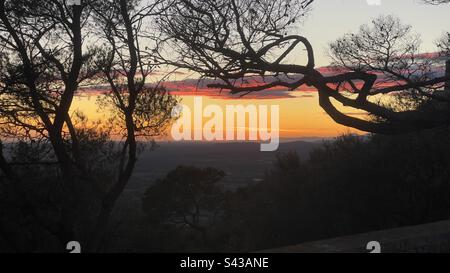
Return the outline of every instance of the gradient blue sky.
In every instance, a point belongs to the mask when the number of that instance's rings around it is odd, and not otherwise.
[[[450,4],[444,4],[439,6],[427,5],[419,0],[381,0],[381,5],[377,6],[373,6],[369,5],[367,0],[316,0],[313,5],[313,9],[304,23],[301,27],[300,32],[310,40],[316,50],[317,66],[324,66],[328,64],[329,60],[325,53],[326,53],[328,43],[342,36],[344,33],[357,31],[360,25],[368,23],[374,18],[380,15],[394,15],[400,17],[402,22],[413,26],[413,30],[421,35],[423,42],[423,52],[431,52],[436,51],[435,41],[446,31],[450,31]]]

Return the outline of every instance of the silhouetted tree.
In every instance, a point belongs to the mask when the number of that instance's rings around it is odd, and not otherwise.
[[[148,216],[151,222],[156,223],[173,225],[180,228],[187,228],[200,233],[207,243],[207,230],[216,224],[224,201],[224,194],[218,183],[225,176],[224,172],[211,168],[199,169],[201,168],[181,166],[169,173],[165,178],[157,181],[156,184],[148,189],[143,200],[143,210]]]
[[[172,120],[171,112],[173,108],[179,101],[167,93],[164,88],[158,86],[154,87],[146,86],[151,73],[157,66],[154,53],[158,48],[150,50],[153,41],[151,27],[149,19],[157,13],[157,8],[163,1],[159,0],[151,1],[121,1],[105,1],[97,2],[94,9],[96,21],[100,23],[102,40],[106,42],[104,48],[96,63],[111,88],[111,92],[101,103],[115,107],[105,107],[113,113],[117,128],[123,128],[122,133],[125,140],[123,145],[117,180],[112,186],[103,200],[98,223],[94,232],[90,248],[96,251],[100,243],[115,203],[126,186],[133,172],[137,159],[138,139],[148,140],[163,133]]]
[[[9,144],[14,139],[33,145],[37,142],[49,142],[41,152],[58,164],[62,174],[59,182],[63,190],[58,192],[60,215],[54,217],[58,223],[49,232],[59,238],[61,251],[68,241],[79,240],[88,251],[98,251],[102,242],[103,234],[116,201],[129,181],[137,159],[138,141],[150,139],[161,134],[172,119],[170,113],[177,100],[160,87],[148,87],[146,82],[154,64],[150,51],[140,47],[142,27],[151,14],[151,6],[141,1],[109,1],[83,0],[78,4],[65,0],[36,1],[28,0],[10,1],[0,1],[0,46],[1,50],[0,121],[1,137],[7,139]],[[109,98],[102,101],[101,106],[111,112],[111,122],[107,124],[90,124],[81,113],[69,113],[75,93],[80,87],[96,85],[105,82],[112,88]],[[0,167],[18,196],[17,202],[25,203],[36,223],[46,226],[49,219],[42,217],[36,202],[29,199],[25,187],[32,179],[26,176],[22,168],[12,166],[14,162],[8,162],[11,155],[3,152],[4,148],[14,148],[14,145],[2,145]],[[120,147],[112,141],[117,134],[125,140]],[[101,48],[96,44],[99,40],[108,45]],[[98,163],[93,163],[92,158],[97,158]],[[43,182],[34,177],[36,183]],[[35,164],[44,162],[24,162]]]
[[[357,33],[347,34],[343,37],[330,44],[330,54],[333,60],[333,65],[337,67],[337,71],[351,71],[375,75],[373,79],[377,79],[372,88],[366,95],[368,98],[379,95],[389,95],[388,100],[383,101],[385,108],[394,112],[399,116],[404,115],[399,121],[406,124],[413,121],[417,129],[426,128],[447,124],[448,120],[448,104],[450,100],[448,94],[440,92],[446,81],[446,75],[440,75],[435,71],[436,61],[426,56],[420,56],[420,37],[411,31],[411,26],[403,25],[398,18],[391,16],[382,16],[373,20],[371,25],[363,25]],[[365,86],[360,86],[355,82],[350,80],[337,86],[337,90],[351,94],[359,93]],[[378,115],[374,115],[389,124],[393,122],[391,119]],[[399,88],[397,82],[403,83]],[[391,103],[397,98],[397,102]],[[426,103],[427,107],[421,107]]]
[[[54,0],[44,2],[23,0],[19,1],[7,1],[0,1],[0,46],[2,50],[1,62],[0,113],[2,128],[2,137],[10,137],[16,139],[28,139],[41,138],[48,139],[62,172],[65,186],[70,193],[66,196],[62,209],[62,224],[57,232],[62,240],[73,240],[77,238],[75,231],[78,218],[76,212],[80,205],[76,199],[82,188],[93,187],[88,183],[79,184],[77,180],[83,176],[83,161],[78,158],[78,142],[76,133],[68,113],[76,91],[80,85],[95,72],[91,70],[91,62],[95,49],[86,49],[84,40],[88,35],[86,28],[90,10],[85,0],[81,5],[69,6],[66,1]],[[22,185],[19,174],[12,174],[13,170],[5,166],[7,175],[17,186]],[[70,135],[71,146],[67,145],[66,132]]]
[[[423,132],[391,136],[374,135],[370,137],[363,137],[347,135],[325,143],[313,150],[308,159],[301,160],[296,154],[291,152],[279,155],[262,183],[239,189],[228,197],[225,216],[220,225],[226,227],[226,233],[220,238],[228,238],[224,242],[216,241],[226,251],[237,251],[241,252],[262,250],[371,231],[397,227],[416,225],[446,219],[450,216],[449,203],[450,185],[446,182],[450,167],[449,130],[440,128]]]
[[[374,94],[383,94],[421,89],[433,89],[445,82],[447,77],[422,77],[406,80],[402,78],[391,82],[388,88],[376,86],[380,77],[373,71],[361,70],[348,70],[332,76],[323,75],[315,66],[315,56],[313,47],[306,37],[289,34],[295,25],[305,14],[313,1],[286,0],[268,1],[237,0],[225,1],[191,1],[179,0],[167,9],[159,21],[160,29],[171,43],[171,50],[177,52],[178,59],[168,62],[174,65],[195,71],[206,77],[219,79],[223,82],[209,87],[230,90],[234,94],[244,94],[264,90],[275,87],[283,87],[293,90],[303,85],[314,86],[319,92],[320,106],[338,123],[369,132],[388,134],[401,133],[448,124],[448,115],[437,114],[438,118],[425,118],[414,110],[396,111],[377,103],[370,99]],[[338,110],[333,103],[333,100],[346,106],[361,110],[378,117],[381,122],[348,115]],[[287,57],[295,53],[298,48],[306,50],[307,60],[305,64],[285,64]],[[381,32],[366,32],[373,46],[384,46],[394,39],[401,40],[393,35],[377,41],[375,35]],[[246,84],[246,78],[257,77],[263,78],[260,84]],[[341,89],[342,85],[351,85],[351,95]],[[401,24],[393,24],[392,31],[403,35],[402,29],[394,29]],[[378,18],[377,24],[390,24]]]

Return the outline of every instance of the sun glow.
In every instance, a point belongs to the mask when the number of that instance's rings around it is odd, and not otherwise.
[[[263,100],[243,98],[235,99],[216,97],[203,96],[203,104],[205,107],[209,105],[216,105],[224,109],[228,106],[236,106],[240,105],[244,106],[253,105],[257,107],[264,106],[278,105],[280,118],[279,130],[280,138],[285,139],[314,138],[314,137],[325,138],[338,136],[347,133],[363,133],[356,130],[336,124],[323,110],[318,103],[318,98],[316,92],[310,92],[306,93],[300,92],[293,92],[292,97],[286,98],[279,98]],[[90,121],[100,120],[107,123],[108,114],[99,110],[96,101],[99,94],[78,96],[74,101],[72,111],[80,111],[86,115]],[[181,95],[181,103],[194,110],[194,104],[195,96],[189,95]],[[249,128],[247,121],[245,130],[248,135],[257,128]],[[349,115],[362,115],[362,113],[352,111]],[[165,140],[172,140],[169,132],[165,138]],[[345,111],[345,107],[339,108]],[[194,130],[191,135],[194,135]]]

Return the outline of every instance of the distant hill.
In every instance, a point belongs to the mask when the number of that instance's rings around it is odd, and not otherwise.
[[[118,203],[114,216],[117,222],[127,221],[123,219],[141,219],[138,217],[144,217],[140,208],[142,205],[142,199],[145,192],[157,178],[162,178],[170,171],[181,165],[192,165],[202,167],[214,167],[224,171],[227,175],[223,180],[223,185],[225,189],[232,190],[253,183],[261,182],[265,176],[265,172],[270,169],[276,157],[277,153],[291,151],[295,150],[301,158],[307,158],[312,150],[322,144],[322,140],[312,141],[291,141],[285,142],[283,139],[277,152],[260,152],[260,143],[236,143],[180,142],[165,142],[159,143],[159,147],[153,151],[146,151],[141,155],[132,178],[129,184]]]
[[[180,165],[191,165],[201,167],[214,167],[225,171],[227,175],[224,181],[225,186],[232,188],[258,181],[264,177],[264,172],[271,167],[277,153],[291,151],[296,151],[301,158],[307,158],[313,149],[321,145],[322,141],[305,142],[307,141],[294,141],[290,142],[282,142],[278,151],[274,152],[260,152],[260,143],[240,143],[236,142],[226,143],[214,143],[202,142],[198,143],[176,142],[162,142],[157,149],[153,151],[146,151],[141,155],[134,174],[133,179],[129,185],[129,189],[140,190],[147,188],[149,184],[157,178],[165,176],[170,171]]]

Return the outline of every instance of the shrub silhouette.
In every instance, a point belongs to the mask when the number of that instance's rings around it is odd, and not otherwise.
[[[236,250],[256,250],[375,230],[423,223],[450,218],[450,185],[448,181],[450,166],[450,153],[448,131],[443,134],[441,130],[395,137],[374,136],[367,138],[352,136],[343,136],[332,142],[328,142],[311,154],[309,160],[301,161],[295,153],[280,154],[274,167],[263,184],[241,190],[231,200],[229,224],[240,223],[234,230],[238,232],[232,236],[238,236]]]
[[[155,225],[162,225],[186,232],[200,235],[204,243],[208,244],[208,231],[213,228],[219,218],[221,211],[224,198],[224,194],[221,189],[217,184],[225,175],[225,173],[213,168],[207,168],[203,169],[189,166],[181,166],[168,173],[166,177],[157,181],[155,185],[151,187],[147,190],[143,199],[143,209],[151,223]]]
[[[223,172],[213,169],[200,169],[193,167],[178,167],[146,192],[143,206],[148,218],[152,220],[153,239],[160,237],[159,246],[170,246],[169,251],[233,251],[242,252],[266,249],[370,231],[426,223],[450,218],[450,184],[448,180],[450,168],[450,132],[446,127],[436,130],[393,137],[375,135],[364,137],[347,135],[325,143],[311,153],[308,159],[302,159],[294,152],[279,154],[263,182],[238,189],[234,192],[222,193],[217,183],[223,176]],[[199,244],[198,237],[191,234],[202,234],[207,240]],[[212,218],[215,225],[206,225]],[[180,229],[167,229],[174,226],[184,227]],[[197,214],[195,203],[200,208]]]

